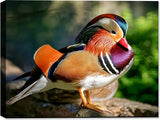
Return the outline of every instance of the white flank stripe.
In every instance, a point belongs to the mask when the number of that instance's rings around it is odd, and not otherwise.
[[[111,66],[116,73],[120,73],[119,72],[114,66],[111,60],[110,59],[109,55],[106,53],[106,56]]]
[[[110,74],[113,74],[106,65],[104,60],[103,57],[103,53],[101,51],[101,59],[103,63],[103,64],[107,70]]]

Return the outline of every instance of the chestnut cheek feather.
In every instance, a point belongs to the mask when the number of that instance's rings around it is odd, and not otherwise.
[[[87,44],[85,48],[85,50],[86,50],[92,53],[96,53],[99,57],[100,55],[100,54],[102,51],[104,55],[107,51],[108,54],[110,49],[115,43],[111,38],[112,38],[108,32],[108,31],[102,29],[98,31],[92,36],[91,40],[87,43]]]
[[[113,62],[113,63],[118,70],[121,71],[122,71],[125,66],[129,64],[130,60],[134,57],[133,49],[127,50],[129,51],[124,50],[121,46],[118,46],[117,44],[115,45],[111,48],[110,54],[111,52],[111,58]]]

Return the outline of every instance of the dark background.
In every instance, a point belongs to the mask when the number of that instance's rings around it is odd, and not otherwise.
[[[147,2],[143,1],[131,2],[128,1],[124,2],[117,2],[101,1],[95,2],[81,1],[77,2],[67,1],[63,1],[33,2],[20,2],[6,2],[6,58],[10,60],[19,67],[26,72],[32,69],[34,65],[33,57],[34,53],[38,48],[44,44],[49,44],[56,49],[60,49],[61,48],[75,43],[74,40],[81,30],[91,19],[100,14],[107,13],[112,13],[117,14],[123,17],[128,22],[128,26],[127,39],[129,44],[133,47],[135,54],[135,60],[133,65],[129,72],[125,75],[119,79],[119,88],[115,96],[120,97],[126,98],[152,104],[154,105],[158,105],[158,2]]]

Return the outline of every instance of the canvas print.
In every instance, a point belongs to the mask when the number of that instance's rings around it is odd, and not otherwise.
[[[2,112],[4,117],[9,118],[62,118],[85,117],[85,118],[96,117],[158,117],[158,1],[69,1],[6,1],[1,3],[2,15],[2,45],[1,66],[2,80],[1,85],[2,93]]]

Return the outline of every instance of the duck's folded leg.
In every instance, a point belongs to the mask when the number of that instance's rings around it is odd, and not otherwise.
[[[79,91],[82,102],[83,106],[90,109],[94,110],[101,113],[105,112],[105,109],[97,105],[93,104],[92,103],[89,93],[88,89],[86,92],[85,90],[86,96],[85,98],[84,92],[82,88],[79,88]]]

